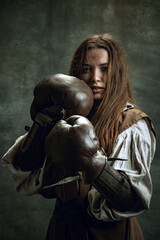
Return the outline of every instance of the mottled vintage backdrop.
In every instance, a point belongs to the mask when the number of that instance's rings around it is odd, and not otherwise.
[[[24,133],[24,126],[32,123],[30,119],[29,111],[33,96],[33,89],[36,83],[46,76],[55,73],[62,73],[67,74],[73,52],[80,42],[89,35],[97,33],[111,33],[119,40],[125,50],[130,68],[132,83],[137,102],[140,106],[152,119],[157,132],[157,139],[159,143],[160,99],[159,95],[160,89],[160,66],[159,68],[160,54],[160,1],[158,0],[44,0],[0,0],[0,114],[0,152],[1,157],[18,136]],[[44,199],[40,196],[36,196],[28,197],[19,195],[16,191],[11,180],[3,168],[0,166],[0,240],[44,240],[47,228],[54,206],[54,200],[50,200]],[[157,152],[151,170],[153,180],[154,190],[150,210],[138,217],[144,233],[145,240],[153,240],[158,239],[160,232],[160,165],[158,143],[157,146]]]

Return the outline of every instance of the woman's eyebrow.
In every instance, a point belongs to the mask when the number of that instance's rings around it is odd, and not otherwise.
[[[108,62],[104,62],[104,63],[99,64],[99,66],[108,66],[110,64]],[[91,66],[93,64],[83,63],[83,66]]]

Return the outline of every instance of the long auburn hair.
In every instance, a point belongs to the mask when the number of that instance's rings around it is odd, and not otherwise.
[[[127,101],[135,106],[135,102],[130,86],[128,68],[125,54],[123,50],[117,41],[109,34],[104,34],[102,35],[94,35],[89,37],[83,41],[74,53],[70,68],[69,74],[78,78],[80,78],[82,71],[83,64],[86,56],[87,51],[93,48],[101,48],[105,49],[108,53],[109,57],[109,63],[107,75],[107,81],[104,96],[97,110],[92,118],[90,119],[95,128],[95,131],[99,139],[101,146],[106,150],[108,157],[112,152],[113,154],[114,144],[118,134],[118,129],[122,110],[126,107]]]

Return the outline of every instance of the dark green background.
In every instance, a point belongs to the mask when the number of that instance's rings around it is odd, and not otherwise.
[[[159,73],[160,49],[159,45],[160,41],[160,0],[154,0],[79,0],[4,0],[0,2],[0,115],[0,152],[1,157],[18,136],[24,133],[24,126],[31,124],[29,112],[31,102],[33,98],[33,89],[36,83],[46,76],[56,73],[68,73],[70,62],[75,49],[83,39],[92,34],[99,33],[111,33],[120,41],[127,55],[128,61],[130,68],[132,83],[137,102],[144,111],[151,117],[157,132],[157,143],[159,140],[160,96],[159,98],[160,84]],[[10,178],[4,169],[0,166],[0,240],[43,240],[45,235],[54,204],[54,200],[50,200],[44,199],[40,196],[27,197],[19,195],[16,191]],[[144,233],[145,240],[154,240],[159,238],[160,232],[160,185],[159,181],[160,177],[160,163],[158,157],[160,152],[157,145],[157,152],[151,170],[153,180],[154,190],[150,210],[138,217]]]

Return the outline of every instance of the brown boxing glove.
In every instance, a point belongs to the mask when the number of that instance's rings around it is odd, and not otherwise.
[[[66,110],[67,114],[68,117],[76,114],[84,116],[88,115],[93,105],[94,97],[93,99],[93,94],[90,88],[84,81],[74,77],[62,74],[54,74],[56,75],[49,76],[41,80],[36,86],[34,90],[34,99],[31,106],[31,118],[34,120],[38,112],[45,111],[46,108],[52,107],[59,108],[59,107],[65,110]]]
[[[126,211],[132,207],[137,200],[137,195],[131,185],[127,176],[123,171],[122,174],[109,165],[106,155],[99,151],[99,143],[95,133],[94,128],[90,121],[84,117],[78,116],[73,116],[64,121],[65,120],[60,120],[51,131],[46,139],[45,144],[45,151],[47,155],[50,159],[52,161],[65,171],[75,172],[79,172],[84,183],[88,184],[91,183],[101,194],[109,203],[112,207],[120,211]]]
[[[46,139],[44,147],[45,147],[45,151],[48,157],[56,164],[61,168],[66,171],[68,171],[72,173],[76,172],[80,172],[82,178],[85,183],[90,183],[94,181],[99,175],[104,167],[105,163],[105,156],[99,153],[99,142],[97,138],[95,133],[94,128],[90,121],[84,117],[75,115],[65,120],[60,120],[51,131]]]
[[[93,103],[93,94],[91,90],[87,84],[83,81],[75,77],[68,76],[63,74],[57,74],[45,78],[39,82],[36,86],[34,90],[34,99],[31,105],[30,113],[32,118],[34,122],[23,145],[22,146],[17,155],[14,162],[15,167],[22,169],[22,170],[31,171],[36,169],[42,165],[44,160],[45,155],[44,148],[44,142],[46,137],[53,127],[59,120],[63,118],[63,110],[66,110],[66,115],[69,116],[75,114],[79,114],[85,116],[89,113],[92,107]]]

